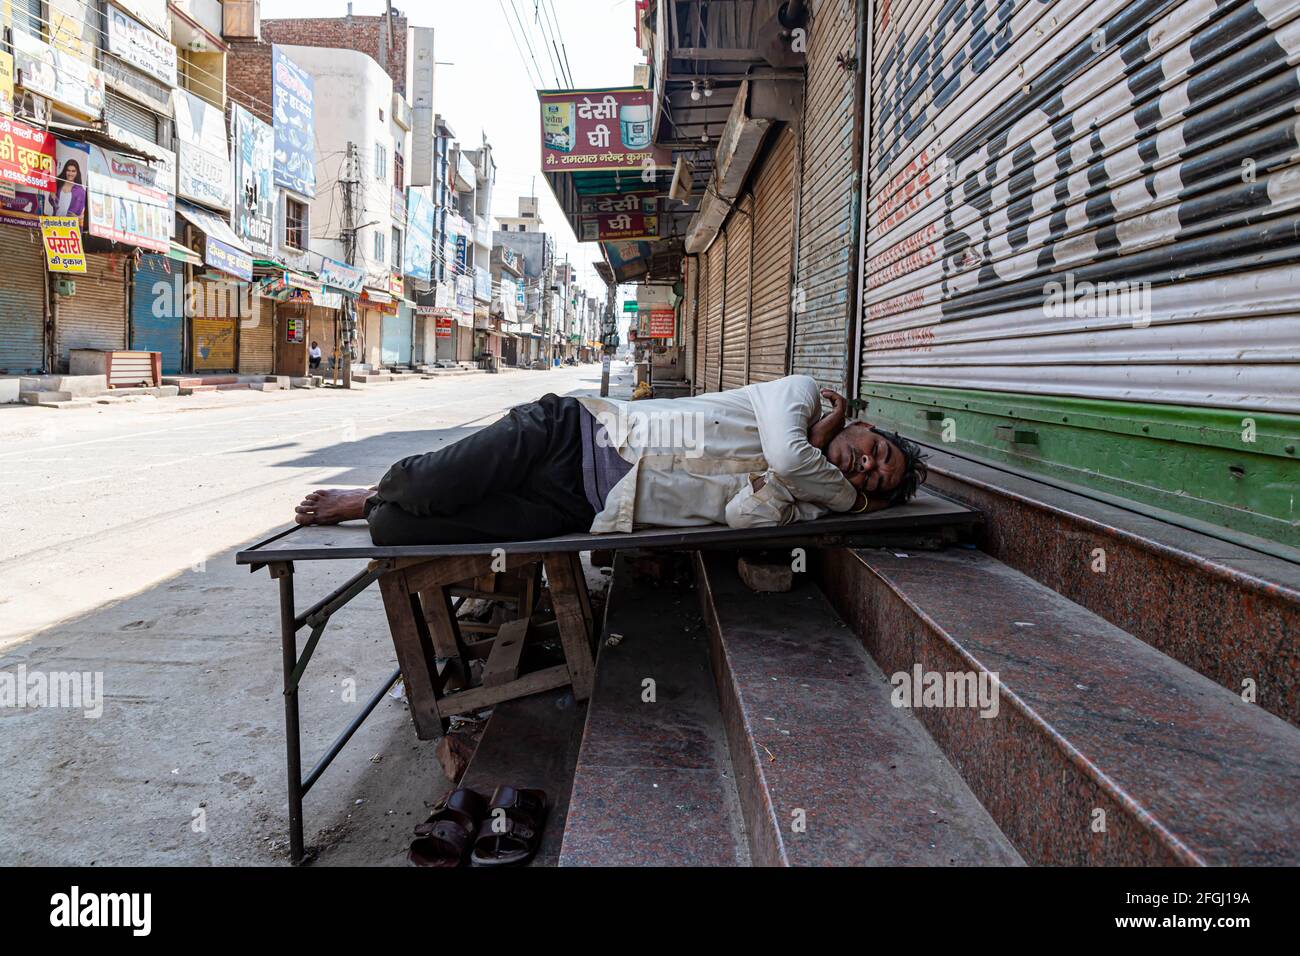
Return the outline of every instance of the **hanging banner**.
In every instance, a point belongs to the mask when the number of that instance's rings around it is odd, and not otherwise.
[[[675,311],[671,309],[653,309],[648,312],[648,319],[645,326],[645,334],[652,338],[672,338],[675,331]]]
[[[319,273],[319,278],[322,285],[332,287],[356,295],[361,293],[365,278],[365,274],[362,269],[327,257],[322,257],[322,263]]]
[[[160,156],[159,160],[151,161],[91,145],[86,148],[88,160],[87,186],[89,193],[87,208],[87,229],[92,235],[160,252],[167,252],[174,234],[176,165],[174,154],[148,143],[147,150]],[[131,145],[146,148],[144,141],[128,131],[111,125],[109,134]],[[60,146],[60,169],[64,166],[62,140]]]
[[[312,77],[284,55],[279,46],[272,46],[272,61],[274,136],[274,181],[306,197],[315,197],[314,83]]]
[[[670,167],[672,159],[667,151],[652,144],[652,91],[642,88],[613,88],[592,90],[539,91],[541,112],[542,166],[544,172],[607,171]]]
[[[171,21],[167,6],[167,0],[113,0],[116,6],[120,7],[130,14],[135,20],[146,26],[167,40],[172,39]]]
[[[58,49],[24,32],[14,30],[13,35],[14,62],[19,78],[19,84],[29,93],[47,97],[63,108],[96,121],[101,117],[104,106],[104,84],[102,74],[85,60],[65,50]]]
[[[177,155],[178,167],[177,196],[229,212],[232,205],[232,171],[228,149],[223,111],[181,88],[172,91],[178,146]]]
[[[581,242],[628,240],[632,239],[655,238],[659,236],[659,217],[655,215],[644,215],[640,213],[619,212],[611,214],[585,215],[580,218],[577,238]]]
[[[56,217],[44,216],[39,219],[47,260],[48,271],[62,273],[86,273],[86,261],[81,235],[79,217]]]
[[[404,271],[407,276],[427,282],[432,281],[432,255],[434,216],[432,201],[423,193],[412,188],[408,193],[406,215],[407,223],[406,242],[404,252]]]
[[[235,231],[261,251],[269,253],[271,249],[274,223],[274,201],[273,173],[274,153],[272,127],[260,120],[239,104],[232,104],[232,126],[235,138],[233,168],[235,187]]]
[[[177,79],[177,51],[175,46],[122,11],[110,5],[106,8],[107,18],[107,51],[168,86],[175,87]]]
[[[629,213],[638,213],[644,215],[655,215],[658,211],[659,194],[650,190],[639,190],[630,192],[589,195],[579,195],[579,214],[586,215]]]
[[[35,129],[15,120],[5,118],[0,120],[0,181],[20,189],[42,192],[52,191],[55,177],[56,141],[54,136],[44,131]]]

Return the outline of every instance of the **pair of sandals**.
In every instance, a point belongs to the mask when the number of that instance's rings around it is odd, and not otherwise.
[[[476,866],[500,866],[521,864],[532,858],[539,844],[548,807],[545,792],[537,789],[519,789],[504,785],[497,787],[489,801],[476,791],[466,788],[457,789],[435,807],[430,817],[415,828],[416,839],[411,843],[408,858],[413,865],[450,868],[464,865],[467,858]]]

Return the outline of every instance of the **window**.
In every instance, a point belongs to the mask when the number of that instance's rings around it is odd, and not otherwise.
[[[285,224],[284,245],[289,248],[300,251],[305,251],[307,247],[308,226],[307,221],[307,205],[290,197],[286,197],[285,210]]]
[[[392,230],[392,253],[393,257],[392,264],[393,268],[400,272],[403,268],[402,253],[402,232],[395,226]]]
[[[385,238],[384,234],[377,229],[373,234],[373,259],[379,262],[386,262]]]
[[[375,149],[375,154],[374,173],[377,180],[383,183],[387,181],[388,164],[387,151],[384,145],[376,142]]]
[[[394,156],[394,186],[398,191],[405,189],[404,176],[404,158],[400,153],[395,151]]]

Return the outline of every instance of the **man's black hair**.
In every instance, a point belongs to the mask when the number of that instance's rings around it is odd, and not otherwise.
[[[905,466],[903,474],[897,486],[890,494],[888,501],[889,505],[903,504],[915,496],[919,488],[928,479],[928,469],[925,463],[926,458],[918,444],[893,432],[873,426],[869,426],[873,432],[891,442],[904,456]]]

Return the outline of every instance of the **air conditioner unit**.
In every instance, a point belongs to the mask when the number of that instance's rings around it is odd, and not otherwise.
[[[694,167],[684,156],[677,159],[672,180],[668,194],[670,199],[674,199],[684,204],[690,201],[693,188],[693,179]]]

